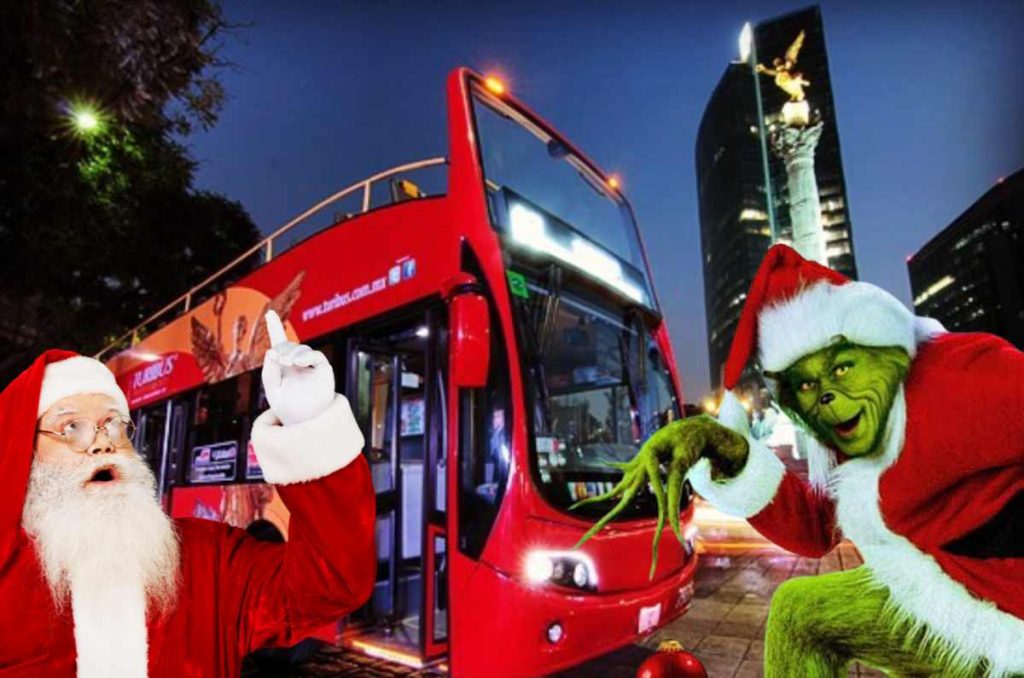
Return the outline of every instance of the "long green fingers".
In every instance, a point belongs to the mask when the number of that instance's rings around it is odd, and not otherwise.
[[[668,505],[667,509],[669,522],[674,533],[681,544],[684,543],[684,537],[681,530],[680,517],[680,509],[686,470],[683,465],[673,461],[670,465],[667,481]]]
[[[573,548],[577,548],[584,543],[617,516],[621,511],[625,509],[635,496],[639,490],[645,475],[642,473],[633,479],[633,482],[626,489],[619,503],[596,523],[593,527],[588,530]]]
[[[652,560],[648,579],[653,579],[657,564],[660,539],[665,522],[666,497],[660,476],[659,462],[656,454],[651,454],[644,458],[649,484],[656,498],[658,510],[658,518],[657,525],[652,542]]]
[[[618,503],[587,531],[573,548],[578,548],[622,512],[645,485],[649,486],[657,502],[657,524],[651,547],[652,560],[648,577],[653,579],[657,565],[661,536],[667,521],[680,543],[686,543],[681,529],[680,514],[685,476],[692,464],[700,458],[706,446],[712,442],[707,429],[718,426],[717,422],[702,417],[674,421],[652,434],[630,462],[608,462],[608,464],[623,471],[623,478],[611,491],[576,502],[569,509],[619,498]],[[662,472],[667,472],[666,482],[662,481]]]
[[[596,496],[583,499],[571,505],[568,510],[573,510],[581,506],[595,503],[599,503],[615,497],[625,491],[627,487],[636,481],[638,475],[643,475],[642,472],[626,468],[622,480],[614,487],[606,493]],[[619,466],[616,462],[609,465]]]

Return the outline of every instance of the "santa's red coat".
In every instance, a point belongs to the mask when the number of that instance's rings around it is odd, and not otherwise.
[[[376,572],[374,541],[375,497],[367,461],[359,453],[363,441],[346,402],[339,396],[327,413],[296,428],[276,426],[266,414],[259,419],[267,425],[256,448],[266,473],[282,479],[276,488],[291,514],[287,544],[260,542],[242,530],[200,519],[175,520],[181,544],[180,588],[173,611],[147,620],[148,674],[151,678],[238,676],[243,655],[262,647],[291,645],[363,604],[372,593]],[[32,456],[39,387],[46,364],[75,355],[65,351],[48,351],[0,394],[0,420],[8,433],[0,438],[0,628],[0,678],[76,677],[76,648],[71,604],[58,613],[38,560],[35,544],[21,526],[21,514]]]
[[[1024,672],[1024,521],[1018,513],[1024,499],[1024,354],[1000,338],[983,334],[943,334],[919,344],[902,391],[893,405],[887,451],[876,456],[842,461],[833,472],[829,489],[811,487],[805,479],[785,470],[769,450],[750,438],[751,456],[744,471],[732,481],[702,483],[699,489],[710,501],[746,518],[759,532],[786,549],[810,557],[822,557],[845,536],[859,548],[875,578],[886,585],[898,610],[925,626],[965,659],[985,658],[992,667],[1010,672]]]
[[[196,519],[177,520],[182,556],[180,597],[172,612],[162,619],[148,620],[149,676],[156,678],[177,676],[200,677],[239,676],[242,656],[258,648],[293,644],[365,602],[372,591],[376,564],[373,547],[374,496],[367,463],[361,456],[346,467],[326,477],[306,483],[277,487],[291,514],[288,543],[277,544],[258,541],[244,531],[218,523]],[[76,676],[76,654],[71,610],[58,614],[37,560],[34,546],[22,530],[14,556],[0,576],[0,677]]]

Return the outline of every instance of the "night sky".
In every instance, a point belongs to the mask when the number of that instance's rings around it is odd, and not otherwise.
[[[697,401],[709,389],[694,157],[695,136],[707,98],[736,52],[740,27],[806,6],[795,2],[408,2],[367,0],[326,3],[225,2],[225,13],[232,22],[249,24],[225,39],[221,55],[236,65],[220,73],[230,98],[216,127],[187,141],[200,164],[197,185],[240,201],[265,233],[338,188],[393,165],[447,153],[444,83],[447,72],[458,65],[503,73],[513,91],[605,168],[620,173],[648,248],[656,284],[673,339],[688,401]],[[858,267],[862,279],[886,288],[910,304],[906,259],[999,179],[1024,165],[1024,0],[966,3],[846,2],[822,3]]]

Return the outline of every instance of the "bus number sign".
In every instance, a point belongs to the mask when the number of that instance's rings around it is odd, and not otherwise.
[[[509,288],[512,295],[525,299],[529,298],[529,292],[526,279],[522,274],[514,271],[508,271],[507,276],[509,284]]]

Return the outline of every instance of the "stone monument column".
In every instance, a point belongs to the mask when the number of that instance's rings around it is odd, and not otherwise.
[[[770,139],[773,150],[783,161],[786,168],[790,216],[794,249],[805,258],[827,266],[825,242],[821,219],[820,201],[814,166],[815,150],[823,129],[823,123],[819,121],[812,125],[786,124],[772,130]]]

